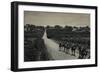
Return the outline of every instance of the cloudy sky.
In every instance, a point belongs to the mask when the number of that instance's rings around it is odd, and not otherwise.
[[[65,13],[51,12],[44,12],[30,11],[24,11],[24,24],[33,24],[38,26],[42,25],[46,26],[47,25],[51,25],[52,26],[57,25],[66,26],[64,25],[73,26],[79,26],[77,27],[82,26],[80,27],[85,26],[90,26],[90,14],[76,13]]]

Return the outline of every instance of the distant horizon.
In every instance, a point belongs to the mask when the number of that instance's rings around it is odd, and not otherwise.
[[[67,26],[76,27],[88,27],[86,26],[90,27],[91,26],[85,25],[81,26],[69,25],[61,25],[59,24],[59,26],[63,27]],[[31,24],[29,25],[41,26],[45,26],[43,27],[49,26],[54,27],[55,25],[49,25],[51,24],[47,25],[42,25],[44,24],[40,25],[35,24]],[[56,26],[57,25],[58,25],[57,23]],[[26,25],[26,24],[25,23],[25,25]]]
[[[90,28],[90,14],[80,13],[66,13],[52,12],[48,12],[34,11],[24,11],[24,25],[27,24],[31,24],[39,26],[47,26],[48,25],[53,26],[57,25],[64,26],[68,25],[66,26],[74,26],[77,27],[75,26],[80,27],[89,26]]]

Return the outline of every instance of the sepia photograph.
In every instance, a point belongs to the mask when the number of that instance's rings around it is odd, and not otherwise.
[[[41,61],[58,60],[66,60],[83,59],[90,59],[91,57],[90,52],[91,54],[90,47],[90,28],[90,14],[78,13],[68,13],[46,12],[28,11],[24,11],[24,60],[25,62],[34,61]]]

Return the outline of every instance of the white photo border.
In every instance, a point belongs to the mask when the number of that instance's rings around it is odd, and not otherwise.
[[[33,6],[23,5],[19,5],[18,8],[18,36],[19,34],[18,39],[18,46],[19,44],[18,49],[18,68],[34,68],[45,67],[60,66],[67,66],[82,65],[91,64],[95,64],[95,27],[94,29],[95,25],[95,21],[96,23],[95,18],[95,11],[94,9],[90,9],[74,8],[66,8],[68,7],[64,8],[60,7],[55,7],[41,6],[37,6],[31,5]],[[36,11],[51,12],[56,12],[71,13],[84,13],[88,14],[86,13],[90,14],[90,24],[91,32],[92,32],[90,36],[91,36],[91,58],[89,59],[83,59],[71,60],[67,60],[51,61],[47,61],[31,62],[24,62],[24,11]]]

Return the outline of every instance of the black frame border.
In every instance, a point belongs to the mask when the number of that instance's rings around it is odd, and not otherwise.
[[[97,22],[97,11],[98,13],[97,9],[98,10],[97,6],[90,6],[76,5],[61,4],[57,4],[43,3],[29,2],[25,2],[15,1],[13,2],[11,2],[11,71],[17,72],[20,71],[26,71],[39,70],[43,70],[58,69],[72,68],[76,68],[89,67],[95,67],[99,64],[98,63],[97,59],[98,61],[97,57],[98,59],[97,53],[98,55],[97,50],[97,45],[98,47],[97,43],[98,45],[97,40],[98,37],[97,36],[98,31],[97,30],[97,26],[98,28],[97,24],[98,20]],[[47,67],[33,68],[23,68],[19,69],[18,66],[18,6],[21,5],[30,5],[43,6],[58,7],[63,7],[67,8],[65,7],[74,8],[79,8],[90,9],[94,9],[95,11],[95,28],[94,26],[95,30],[95,64],[89,64],[83,65],[79,65],[65,66],[59,66]]]

